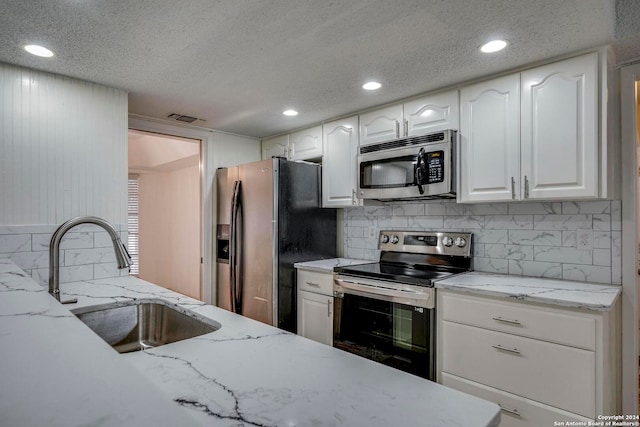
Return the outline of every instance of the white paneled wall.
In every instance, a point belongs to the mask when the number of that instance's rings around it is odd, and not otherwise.
[[[345,209],[344,236],[344,255],[352,258],[379,259],[378,234],[381,230],[398,230],[463,231],[473,233],[474,245],[474,269],[478,271],[603,283],[621,284],[621,248],[622,230],[620,201],[563,202],[541,203],[501,203],[468,205],[445,201],[421,203],[389,203],[379,207],[361,207]],[[577,246],[577,236],[579,231],[592,238],[586,248]]]
[[[126,92],[53,74],[0,63],[0,225],[39,224],[59,224],[75,216],[92,215],[101,217],[113,223],[126,224],[127,152],[127,96]]]

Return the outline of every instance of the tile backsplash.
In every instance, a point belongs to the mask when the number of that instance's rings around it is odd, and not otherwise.
[[[369,206],[344,209],[344,253],[346,257],[376,260],[380,257],[377,248],[379,230],[398,230],[461,231],[473,233],[474,270],[478,271],[613,284],[621,284],[621,201],[594,201],[537,203],[533,202],[482,204],[460,204],[450,201],[430,201],[419,203],[406,202],[388,203],[381,206]]]
[[[82,224],[73,228],[63,237],[60,248],[60,283],[114,277],[128,274],[128,269],[118,270],[111,238],[107,232],[98,226],[87,224]],[[37,282],[44,286],[48,286],[49,262],[49,245],[52,235],[59,225],[14,225],[4,226],[0,225],[0,257],[9,258],[17,265],[26,272]],[[113,224],[115,229],[119,232],[123,243],[127,242],[126,225]]]

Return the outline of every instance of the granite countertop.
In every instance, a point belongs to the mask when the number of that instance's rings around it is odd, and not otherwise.
[[[316,271],[320,272],[333,273],[333,267],[339,267],[353,265],[375,263],[378,261],[344,258],[333,258],[331,259],[325,259],[295,263],[293,267],[300,269]]]
[[[187,426],[192,425],[223,426],[387,426],[394,425],[431,426],[453,425],[476,426],[498,426],[499,406],[417,377],[234,314],[132,277],[125,277],[61,284],[63,296],[79,298],[77,304],[61,305],[9,260],[0,258],[0,379],[0,410],[3,425],[75,426],[80,425],[120,426],[127,425]],[[182,311],[188,310],[223,324],[219,330],[202,336],[135,353],[118,354],[77,319],[69,310],[98,305],[111,305],[146,299],[162,300]]]
[[[573,281],[475,272],[470,272],[435,282],[436,288],[518,300],[596,311],[606,311],[611,310],[622,291],[621,285],[604,285]]]

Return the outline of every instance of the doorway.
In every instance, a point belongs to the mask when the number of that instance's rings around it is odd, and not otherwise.
[[[129,129],[128,167],[129,177],[129,213],[130,247],[133,257],[138,259],[137,267],[132,270],[139,278],[202,301],[201,279],[202,243],[202,228],[201,165],[202,149],[200,140]]]

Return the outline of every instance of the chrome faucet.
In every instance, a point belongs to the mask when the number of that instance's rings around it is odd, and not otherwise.
[[[111,237],[119,269],[129,268],[131,264],[131,258],[120,238],[117,232],[111,224],[101,218],[88,216],[86,217],[79,217],[71,219],[62,224],[54,233],[51,240],[49,248],[49,293],[58,300],[61,304],[76,303],[78,299],[61,300],[59,286],[59,260],[60,244],[63,237],[70,229],[80,224],[94,224],[99,226],[106,230]]]

